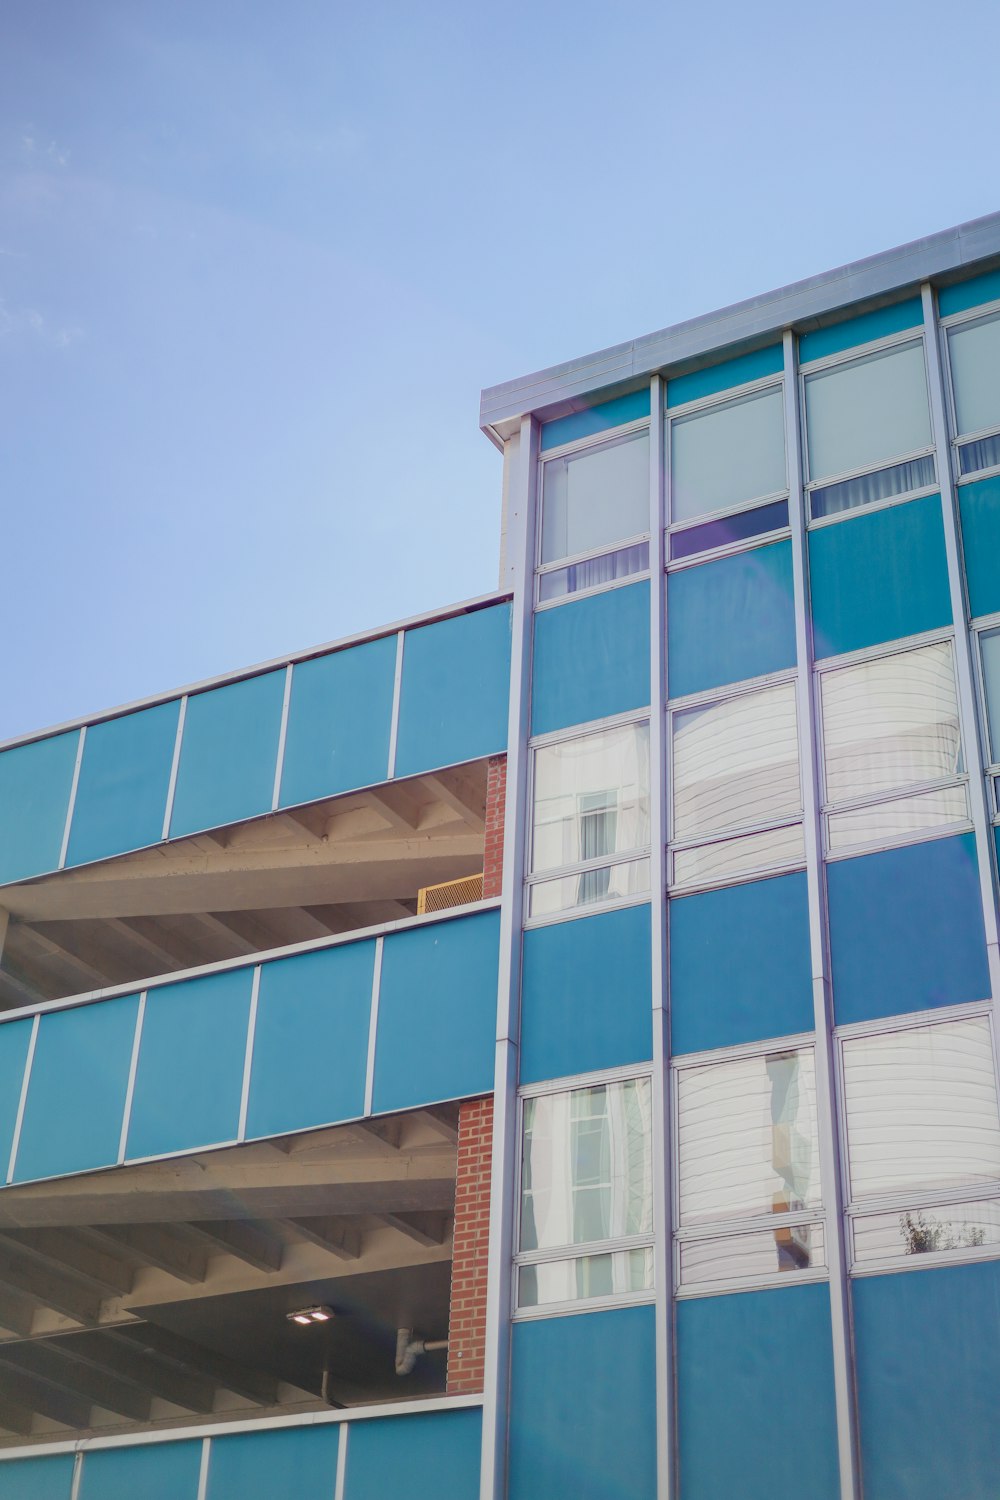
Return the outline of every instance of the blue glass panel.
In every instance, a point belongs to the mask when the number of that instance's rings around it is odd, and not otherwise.
[[[248,1136],[265,1136],[328,1124],[363,1114],[375,943],[370,941],[321,950],[271,962],[262,967],[254,1040],[247,1122]]]
[[[491,911],[387,935],[384,941],[377,1028],[373,1106],[375,1112],[398,1110],[436,1101],[492,1092],[493,1082],[498,973],[499,911]]]
[[[397,638],[393,635],[300,663],[294,666],[280,793],[281,806],[303,803],[386,780]]]
[[[481,1412],[475,1408],[352,1422],[350,1426],[345,1492],[345,1500],[456,1500],[478,1500],[480,1478]]]
[[[788,502],[783,500],[735,515],[707,522],[670,535],[670,555],[673,560],[683,559],[701,552],[760,536],[768,532],[788,528]]]
[[[506,747],[510,666],[511,624],[510,605],[506,603],[407,631],[405,635],[395,773],[401,777],[503,751]]]
[[[535,617],[532,689],[532,733],[539,734],[642,707],[649,703],[650,689],[649,645],[649,583],[645,580],[537,613]]]
[[[971,617],[975,618],[1000,611],[1000,486],[1000,475],[958,488],[965,564]]]
[[[12,1143],[32,1025],[30,1018],[0,1024],[0,1180],[4,1177]]]
[[[138,1006],[138,996],[127,996],[63,1011],[45,1012],[40,1020],[14,1174],[16,1182],[104,1167],[117,1161]]]
[[[69,1500],[73,1481],[74,1459],[72,1453],[31,1459],[0,1461],[0,1500]]]
[[[923,319],[921,298],[914,297],[890,306],[802,334],[799,339],[799,363],[814,361],[857,346],[875,341],[922,324]]]
[[[253,968],[248,967],[223,972],[148,991],[127,1143],[127,1157],[134,1158],[169,1153],[235,1139],[238,1127]]]
[[[839,1487],[829,1290],[825,1283],[682,1301],[676,1307],[678,1431],[681,1487],[685,1500],[717,1500],[726,1495],[741,1500],[773,1500],[776,1495],[800,1495],[811,1500],[837,1500]]]
[[[656,1403],[654,1311],[650,1305],[514,1323],[512,1345],[509,1500],[652,1500],[656,1493]]]
[[[793,599],[791,543],[784,541],[670,574],[667,584],[669,693],[674,698],[794,666],[796,656]]]
[[[814,1024],[809,939],[806,875],[795,873],[669,901],[670,941],[671,1050],[675,1053],[699,1051],[810,1031]]]
[[[874,512],[855,515],[841,522],[811,531],[808,540],[816,658],[840,654],[949,625],[952,621],[940,496],[932,495]]]
[[[650,925],[650,907],[642,905],[529,930],[523,937],[520,1082],[535,1082],[648,1060],[652,1056]]]
[[[10,749],[0,754],[0,885],[55,869],[59,861],[79,736],[76,731]]]
[[[541,430],[541,450],[545,451],[650,415],[650,392],[648,386],[640,390],[581,410],[543,424]]]
[[[92,725],[87,730],[68,847],[67,864],[73,865],[104,858],[160,842],[179,714],[179,701],[175,700],[130,715]]]
[[[994,1262],[859,1279],[852,1284],[864,1493],[869,1500],[995,1500],[1000,1466],[1000,1428],[995,1410],[1000,1389],[1000,1263]]]
[[[199,1439],[89,1451],[85,1456],[80,1489],[80,1500],[197,1500],[202,1444]]]
[[[779,373],[783,370],[783,347],[779,344],[667,381],[667,406],[671,411],[679,406],[725,390]]]
[[[991,301],[1000,299],[1000,269],[949,286],[940,288],[938,294],[938,303],[940,315],[945,317]]]
[[[269,1431],[252,1432],[214,1438],[211,1446],[206,1500],[283,1500],[331,1500],[334,1490],[339,1439],[339,1425],[327,1424],[313,1427],[293,1427]]]
[[[187,706],[170,829],[171,837],[220,826],[263,813],[271,808],[286,672],[277,671],[189,697]]]
[[[829,863],[827,873],[834,1005],[837,1023],[842,1024],[911,1012],[918,1009],[981,1000],[990,994],[983,920],[974,835],[970,833]]]

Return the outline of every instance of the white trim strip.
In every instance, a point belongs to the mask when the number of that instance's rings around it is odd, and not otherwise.
[[[258,962],[254,967],[251,989],[247,1031],[237,1139],[241,1142],[245,1141],[250,1089],[251,1074],[262,967]]]
[[[349,1422],[344,1422],[340,1429],[333,1500],[345,1500],[348,1451],[348,1447],[351,1427]]]
[[[74,1464],[70,1492],[70,1500],[78,1500],[82,1480],[83,1458],[82,1452],[77,1451],[74,1456]]]
[[[57,869],[64,869],[67,857],[72,820],[74,815],[87,729],[87,725],[83,725],[80,730],[67,808],[66,816],[60,848]]]
[[[174,746],[163,820],[161,837],[165,842],[169,837],[173,808],[174,804],[188,700],[188,695],[184,694],[180,700]]]
[[[137,1010],[133,1041],[118,1151],[116,1160],[119,1165],[125,1161],[128,1131],[130,1123],[146,1003],[146,990],[140,993]]]
[[[11,1147],[5,1180],[9,1184],[13,1179],[25,1112],[28,1092],[40,1021],[40,1017],[36,1014],[34,1019],[27,1049],[17,1112],[12,1137]]]
[[[206,1500],[208,1483],[211,1447],[211,1438],[206,1436],[202,1442],[197,1493],[197,1500]]]
[[[286,669],[279,734],[277,749],[271,805],[272,811],[278,810],[280,801],[280,792],[287,736],[293,673],[293,666],[290,662]]]
[[[380,936],[376,939],[373,966],[365,1085],[364,1104],[364,1114],[368,1117],[373,1111],[373,1100],[381,975],[382,959],[384,939]]]
[[[387,764],[387,780],[394,780],[397,748],[404,652],[405,646],[405,631],[400,630],[397,635],[390,731]]]

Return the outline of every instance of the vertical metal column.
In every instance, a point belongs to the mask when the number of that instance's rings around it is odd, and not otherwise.
[[[929,283],[921,287],[933,435],[936,447],[951,605],[954,623],[954,654],[963,748],[969,773],[968,795],[975,835],[993,1004],[1000,998],[1000,943],[998,939],[997,898],[991,849],[991,824],[983,771],[982,739],[979,731],[974,668],[961,561],[956,488],[954,481],[939,328],[934,293]]]
[[[784,402],[792,548],[797,671],[796,694],[800,772],[802,787],[815,1036],[818,1138],[830,1293],[841,1500],[858,1500],[860,1493],[856,1412],[840,1152],[837,1122],[833,1020],[818,759],[816,737],[815,687],[811,617],[808,590],[808,556],[799,417],[797,361],[794,334],[784,332]]]
[[[656,1334],[657,1500],[670,1500],[675,1492],[672,1235],[670,1166],[669,1031],[667,951],[666,788],[667,762],[665,703],[666,577],[664,562],[665,506],[663,380],[658,374],[651,379],[650,454],[650,864],[653,1075],[652,1079],[654,1255]]]
[[[539,432],[537,422],[530,416],[522,418],[516,454],[511,453],[507,546],[514,568],[514,585],[504,841],[495,1070],[481,1482],[481,1500],[503,1500],[506,1493],[511,1326],[512,1246],[517,1155],[517,1089],[527,775],[530,699],[535,497],[538,470]]]

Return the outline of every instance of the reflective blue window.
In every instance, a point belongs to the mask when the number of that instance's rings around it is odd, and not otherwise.
[[[854,347],[876,341],[918,326],[923,322],[921,297],[912,297],[896,304],[835,323],[801,335],[799,339],[799,361],[804,363],[824,358]]]
[[[532,686],[532,733],[540,734],[639,708],[649,704],[650,686],[649,647],[649,583],[645,580],[537,613],[535,617]]]
[[[1000,271],[993,271],[940,289],[938,295],[939,312],[942,318],[988,302],[1000,299]]]
[[[5,1177],[19,1105],[24,1070],[32,1025],[30,1018],[0,1024],[0,1181]]]
[[[670,410],[692,401],[781,372],[783,368],[783,347],[778,344],[667,381],[667,405]]]
[[[350,1425],[345,1493],[345,1500],[437,1500],[478,1500],[480,1476],[481,1411],[472,1409],[436,1412],[354,1422]]]
[[[211,1446],[206,1500],[278,1500],[285,1495],[291,1500],[329,1500],[333,1496],[339,1443],[339,1425],[328,1424],[235,1434],[214,1438]]]
[[[541,430],[541,449],[544,451],[603,432],[650,415],[650,392],[647,386],[641,390],[589,407],[543,424]]]
[[[308,802],[386,780],[387,773],[397,637],[392,635],[294,665],[280,794],[282,806]]]
[[[395,776],[402,777],[499,752],[506,748],[510,667],[511,613],[506,603],[406,631],[405,639],[396,755]]]
[[[970,615],[974,618],[1000,611],[1000,567],[996,566],[1000,553],[1000,476],[994,476],[972,484],[960,486],[958,492],[962,529],[963,549],[969,597]]]
[[[189,697],[187,705],[170,831],[171,837],[228,824],[266,812],[271,806],[286,672],[277,671]]]
[[[202,1447],[200,1439],[89,1451],[85,1456],[80,1489],[80,1500],[197,1500]]]
[[[792,667],[796,658],[790,542],[784,541],[672,573],[667,580],[669,694],[674,698]]]
[[[73,1454],[61,1454],[46,1457],[18,1460],[0,1461],[0,1495],[5,1500],[70,1500],[74,1468]]]
[[[57,868],[67,813],[79,735],[73,732],[13,748],[0,754],[0,885]]]
[[[87,729],[66,861],[71,866],[157,843],[161,840],[180,703],[176,700],[93,725]]]

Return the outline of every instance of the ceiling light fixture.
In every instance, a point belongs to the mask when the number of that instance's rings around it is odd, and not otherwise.
[[[317,1305],[293,1311],[286,1314],[287,1319],[302,1326],[308,1326],[316,1323],[320,1324],[325,1323],[333,1319],[334,1313],[330,1307],[325,1305]]]

